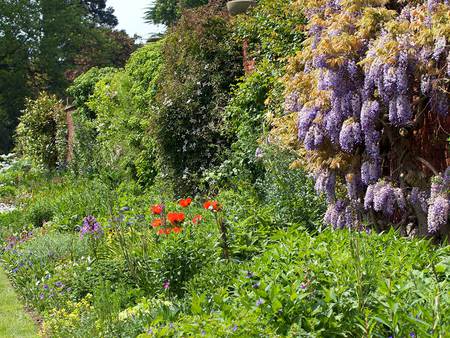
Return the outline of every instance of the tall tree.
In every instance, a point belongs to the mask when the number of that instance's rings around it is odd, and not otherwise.
[[[180,17],[182,12],[184,9],[193,8],[207,4],[210,1],[206,0],[155,0],[153,5],[149,7],[145,13],[145,18],[147,22],[157,24],[163,24],[168,26],[172,26],[177,22]]]
[[[12,146],[12,135],[27,96],[36,97],[40,90],[44,90],[57,94],[63,95],[74,74],[78,74],[92,66],[122,66],[130,53],[134,50],[134,39],[130,38],[124,32],[114,31],[113,27],[118,24],[112,8],[106,6],[106,0],[16,0],[12,1],[0,1],[0,77],[0,153],[9,151]]]

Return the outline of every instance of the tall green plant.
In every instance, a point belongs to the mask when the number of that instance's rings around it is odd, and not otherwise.
[[[152,124],[159,150],[160,163],[180,193],[193,192],[200,177],[205,170],[221,162],[224,149],[229,146],[229,138],[223,124],[223,109],[229,98],[229,91],[236,78],[242,72],[240,48],[231,42],[231,28],[223,6],[211,5],[194,10],[186,11],[176,27],[167,35],[163,50],[164,65],[162,71],[157,101],[158,109]]]
[[[16,133],[17,150],[23,155],[30,158],[32,161],[49,169],[53,169],[64,164],[66,155],[67,141],[66,137],[67,131],[64,107],[57,97],[42,92],[38,99],[34,100],[27,100],[26,107],[18,125]]]

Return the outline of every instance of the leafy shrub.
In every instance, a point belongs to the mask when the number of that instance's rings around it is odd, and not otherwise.
[[[223,127],[223,109],[229,97],[228,92],[232,83],[242,70],[240,52],[236,45],[231,43],[231,28],[222,5],[211,5],[186,11],[176,27],[171,30],[165,40],[163,48],[163,67],[160,79],[156,115],[152,123],[152,129],[157,141],[159,153],[159,161],[165,173],[173,183],[176,191],[186,195],[195,190],[203,171],[220,163],[223,152],[229,145],[228,133]]]
[[[151,185],[156,175],[156,157],[153,137],[149,133],[149,126],[152,118],[154,101],[157,88],[157,81],[161,63],[161,57],[160,53],[161,43],[151,43],[135,52],[127,63],[125,69],[105,76],[95,84],[95,88],[87,103],[88,107],[97,115],[95,122],[97,134],[96,139],[100,150],[99,155],[102,165],[123,175],[130,174],[143,186]]]
[[[309,16],[308,37],[304,50],[291,60],[286,81],[288,88],[286,110],[293,113],[292,120],[298,115],[298,129],[293,132],[304,145],[309,155],[308,167],[316,176],[317,190],[326,194],[329,204],[325,221],[335,227],[361,228],[363,220],[372,222],[379,231],[389,228],[392,224],[409,234],[449,236],[449,172],[444,174],[448,166],[447,140],[449,123],[448,69],[449,49],[445,42],[450,40],[449,27],[450,6],[447,1],[416,1],[412,4],[404,1],[345,3],[305,1],[302,5]]]
[[[304,26],[306,22],[306,18],[297,10],[293,10],[294,0],[260,0],[256,6],[246,15],[237,16],[234,21],[233,38],[240,42],[246,40],[249,46],[249,57],[256,59],[257,63],[266,60],[276,63],[285,63],[287,58],[294,55],[301,49],[304,38]]]
[[[103,77],[108,77],[118,71],[114,68],[101,68],[93,67],[85,73],[76,78],[71,86],[67,89],[67,93],[72,97],[75,110],[73,113],[73,117],[75,133],[74,148],[74,157],[69,167],[76,173],[95,173],[101,165],[101,159],[96,156],[99,151],[98,146],[96,141],[97,133],[95,121],[96,117],[96,113],[88,107],[88,103],[90,98],[94,92],[95,86]]]
[[[54,96],[49,95],[43,92],[36,100],[27,100],[25,109],[17,129],[16,133],[17,150],[23,155],[29,158],[37,164],[41,165],[49,169],[53,169],[65,163],[67,134],[64,109],[62,103]]]

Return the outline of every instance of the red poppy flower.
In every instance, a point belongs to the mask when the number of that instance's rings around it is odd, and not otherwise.
[[[161,229],[163,228],[159,229],[157,233],[159,235],[161,235],[165,234],[165,229]]]
[[[177,234],[181,233],[183,229],[179,227],[175,227],[172,229],[173,233]]]
[[[185,198],[187,199],[182,199],[179,201],[179,205],[182,207],[184,207],[184,208],[189,206],[192,202],[192,198]]]
[[[155,219],[153,220],[151,225],[155,228],[160,227],[162,224],[162,220],[160,219]]]
[[[204,209],[205,209],[213,211],[219,211],[221,208],[217,201],[208,201],[203,204]]]
[[[163,206],[161,205],[155,205],[151,207],[151,209],[152,213],[156,215],[160,215],[161,214],[163,210]]]
[[[169,213],[168,212],[167,217],[169,221],[172,225],[176,225],[180,223],[184,222],[185,218],[185,217],[184,213]]]
[[[196,215],[192,220],[193,223],[196,224],[197,224],[203,220],[203,219],[202,215]]]
[[[166,228],[165,230],[165,234],[169,235],[170,234],[172,230],[170,228]]]

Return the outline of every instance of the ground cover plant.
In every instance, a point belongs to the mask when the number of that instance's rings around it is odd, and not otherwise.
[[[448,156],[448,53],[450,6],[447,1],[305,1],[261,0],[244,14],[230,18],[222,1],[156,1],[147,19],[171,25],[160,41],[148,42],[115,67],[93,67],[78,76],[60,97],[42,93],[37,99],[29,98],[16,134],[17,153],[0,156],[0,294],[6,290],[19,315],[24,302],[39,322],[39,334],[44,337],[393,337],[448,337],[450,330],[450,249],[447,238],[449,181]],[[69,156],[67,121],[73,118],[74,132]],[[2,287],[4,273],[14,290]]]

